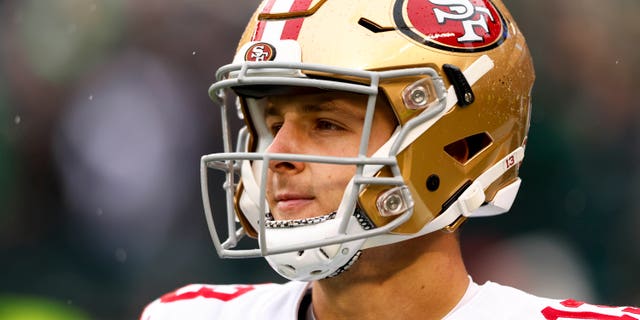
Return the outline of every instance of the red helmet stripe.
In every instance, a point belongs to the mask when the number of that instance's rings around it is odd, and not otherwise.
[[[283,31],[281,37],[282,40],[297,40],[301,28],[304,20],[304,18],[297,18],[295,19],[287,20],[283,29]]]
[[[297,18],[289,20],[285,23],[281,37],[282,40],[287,40],[291,39],[296,41],[298,37],[303,24],[304,18]],[[291,7],[290,12],[297,12],[304,11],[308,10],[313,0],[295,0]]]
[[[259,21],[257,25],[256,30],[252,38],[252,41],[260,41],[262,38],[266,25],[266,21],[262,20],[260,21]],[[269,0],[264,7],[262,11],[262,13],[270,13],[270,12],[274,5],[276,1],[277,0]]]
[[[252,41],[261,41],[263,36],[267,21],[260,21],[257,23],[257,27],[254,34],[252,38]]]
[[[262,20],[257,23],[256,30],[252,38],[252,41],[266,41],[278,37],[282,40],[297,40],[297,39],[305,18],[295,18],[286,21],[278,20]],[[313,2],[313,0],[269,0],[265,5],[262,11],[263,14],[273,13],[274,8],[288,8],[288,12],[303,12],[308,10]],[[283,13],[280,9],[274,9],[279,13]],[[266,40],[262,38],[266,36]]]

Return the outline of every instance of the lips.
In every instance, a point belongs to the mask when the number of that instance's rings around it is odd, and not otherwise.
[[[277,194],[275,198],[277,211],[283,214],[287,215],[296,214],[300,214],[301,210],[305,207],[311,204],[315,199],[315,197],[310,195],[297,194],[293,193],[281,193]]]

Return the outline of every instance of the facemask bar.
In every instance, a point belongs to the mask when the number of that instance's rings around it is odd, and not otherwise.
[[[247,62],[228,65],[219,69],[216,75],[218,81],[209,88],[210,97],[221,105],[224,152],[201,157],[201,184],[204,209],[210,233],[217,251],[221,257],[257,257],[301,250],[372,237],[388,233],[408,220],[414,210],[409,210],[384,226],[352,234],[346,234],[352,214],[344,214],[339,224],[338,236],[296,245],[285,245],[274,248],[267,248],[265,221],[265,214],[259,214],[258,229],[259,249],[233,249],[246,234],[242,228],[238,228],[235,216],[234,198],[236,187],[235,178],[239,174],[242,161],[262,161],[266,163],[275,160],[280,160],[347,165],[356,165],[356,173],[345,196],[353,200],[347,202],[346,212],[354,212],[359,192],[364,185],[380,185],[405,186],[395,156],[401,150],[402,142],[407,133],[423,122],[443,112],[446,104],[446,91],[439,75],[431,68],[416,68],[376,72],[366,71],[312,64],[273,62]],[[230,130],[227,123],[228,116],[224,90],[236,86],[267,85],[310,87],[368,95],[367,109],[358,157],[346,158],[324,156],[246,152],[246,129],[242,131],[236,152],[232,152]],[[366,157],[366,153],[380,80],[414,76],[424,76],[432,79],[437,96],[433,105],[403,126],[390,148],[378,157]],[[209,197],[207,171],[208,167],[225,172],[226,183],[224,184],[225,200],[227,208],[228,239],[222,243],[215,228],[212,209]],[[366,80],[368,84],[348,83],[331,80],[309,78],[303,75],[302,70]],[[266,212],[265,189],[268,166],[263,164],[260,175],[259,213]],[[365,172],[375,172],[387,165],[392,171],[393,177],[373,177]]]

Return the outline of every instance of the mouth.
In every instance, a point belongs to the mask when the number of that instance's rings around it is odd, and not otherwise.
[[[275,200],[277,212],[278,212],[285,216],[299,215],[303,209],[313,203],[315,199],[314,196],[298,194],[287,193],[284,193],[276,195]]]

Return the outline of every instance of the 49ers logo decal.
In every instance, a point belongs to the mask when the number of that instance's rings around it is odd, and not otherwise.
[[[271,61],[275,59],[276,53],[275,49],[272,45],[263,42],[259,42],[254,44],[249,47],[245,53],[244,61]]]
[[[507,27],[502,16],[490,0],[397,0],[394,6],[394,19],[399,31],[416,41],[436,48],[454,51],[478,51],[487,50],[501,44],[507,36]]]

